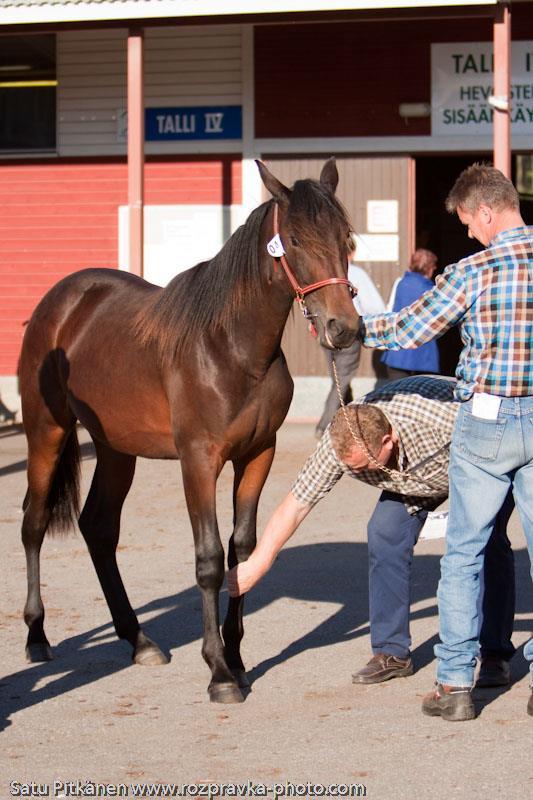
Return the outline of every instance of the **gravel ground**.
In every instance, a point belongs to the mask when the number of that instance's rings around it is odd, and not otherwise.
[[[209,703],[206,690],[210,674],[201,657],[201,602],[194,581],[194,550],[177,463],[141,460],[124,510],[119,562],[130,598],[148,632],[171,656],[170,665],[150,668],[131,665],[128,646],[117,640],[81,534],[45,540],[42,555],[42,579],[48,634],[56,658],[50,663],[27,665],[24,658],[25,561],[20,541],[21,503],[25,488],[25,439],[17,427],[0,431],[1,554],[0,619],[3,658],[0,685],[0,799],[16,796],[134,796],[137,784],[159,784],[141,791],[163,793],[165,784],[189,784],[188,794],[216,793],[254,796],[343,796],[349,784],[353,795],[386,800],[410,798],[521,798],[533,796],[532,719],[526,715],[528,691],[527,667],[520,651],[513,660],[513,684],[509,690],[479,690],[475,696],[479,715],[474,722],[453,724],[422,716],[419,703],[434,681],[433,647],[437,629],[436,587],[443,540],[419,542],[414,566],[412,628],[416,675],[372,687],[353,686],[350,675],[367,661],[369,653],[365,525],[379,491],[346,479],[314,510],[263,581],[248,598],[243,651],[253,688],[243,705],[225,706]],[[280,432],[277,456],[261,500],[259,528],[288,489],[292,478],[314,445],[312,425],[287,423]],[[510,530],[516,553],[519,591],[514,641],[518,647],[526,641],[532,627],[532,596],[526,545],[515,513]],[[226,468],[219,482],[219,523],[226,543],[231,525],[231,472]],[[84,435],[83,487],[87,488],[95,464],[91,447]]]

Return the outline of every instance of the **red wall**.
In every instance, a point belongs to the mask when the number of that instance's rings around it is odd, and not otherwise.
[[[118,206],[127,204],[127,168],[124,161],[104,160],[0,162],[0,375],[15,375],[25,322],[47,289],[67,274],[88,267],[116,267],[118,256]],[[145,200],[147,204],[176,204],[183,203],[228,204],[241,202],[241,157],[226,156],[193,160],[152,159],[145,166]]]
[[[430,118],[412,119],[407,122],[398,115],[399,103],[431,102],[431,43],[444,42],[493,41],[493,24],[490,18],[456,20],[376,22],[377,21],[257,26],[255,33],[255,66],[256,136],[260,138],[283,137],[392,136],[430,135]],[[512,6],[513,39],[527,40],[533,37],[533,13],[531,7]]]

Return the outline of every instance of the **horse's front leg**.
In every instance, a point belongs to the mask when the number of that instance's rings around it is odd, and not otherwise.
[[[212,676],[208,689],[211,702],[232,703],[242,702],[244,698],[235,679],[226,662],[219,626],[219,594],[224,578],[224,553],[219,534],[215,508],[216,494],[216,482],[221,466],[214,465],[204,451],[181,453],[182,471],[186,500],[194,535],[196,570],[196,578],[202,596],[203,612],[203,638],[202,655],[211,670]]]
[[[234,530],[229,543],[228,564],[230,568],[247,559],[255,547],[256,541],[256,524],[257,508],[260,495],[271,466],[275,451],[275,437],[261,452],[248,459],[234,462],[235,475],[234,486]],[[240,645],[243,635],[243,616],[244,596],[230,598],[226,617],[223,628],[226,661],[242,688],[249,686],[240,652]]]

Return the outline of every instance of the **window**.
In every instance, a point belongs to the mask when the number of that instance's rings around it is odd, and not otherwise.
[[[17,152],[35,150],[54,150],[56,145],[56,77],[55,34],[0,36],[0,151]]]

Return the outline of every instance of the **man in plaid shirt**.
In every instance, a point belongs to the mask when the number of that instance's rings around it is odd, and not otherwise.
[[[356,443],[346,422],[344,410],[340,410],[300,472],[288,495],[272,516],[256,548],[248,560],[230,571],[228,578],[229,593],[235,596],[247,592],[270,567],[280,549],[319,500],[326,495],[344,474],[383,489],[368,526],[370,631],[373,656],[366,666],[353,676],[354,683],[370,684],[413,674],[410,652],[411,639],[409,628],[410,578],[413,550],[428,512],[436,508],[448,495],[449,444],[459,405],[453,398],[455,382],[450,379],[427,376],[415,376],[391,383],[346,408],[348,420],[360,442]],[[509,680],[508,661],[515,651],[511,641],[514,611],[514,561],[505,530],[513,505],[511,500],[500,512],[487,551],[482,633],[482,662],[477,685],[502,685]],[[503,666],[504,676],[492,668],[495,662]]]
[[[483,556],[496,516],[511,485],[521,517],[531,559],[533,564],[533,375],[532,358],[533,336],[533,228],[526,227],[520,213],[518,193],[512,183],[492,166],[475,164],[460,174],[445,203],[468,228],[469,236],[478,240],[486,249],[446,268],[433,287],[412,304],[396,313],[364,317],[364,345],[389,349],[413,348],[445,332],[451,326],[459,323],[463,346],[456,374],[458,381],[455,395],[461,403],[452,439],[450,462],[450,513],[447,536],[447,551],[441,563],[441,578],[438,591],[441,643],[434,648],[438,658],[437,689],[423,700],[423,712],[459,722],[476,716],[471,696],[478,645],[478,618],[479,574],[483,564]],[[533,685],[533,638],[524,647]],[[533,691],[526,708],[533,716]]]

